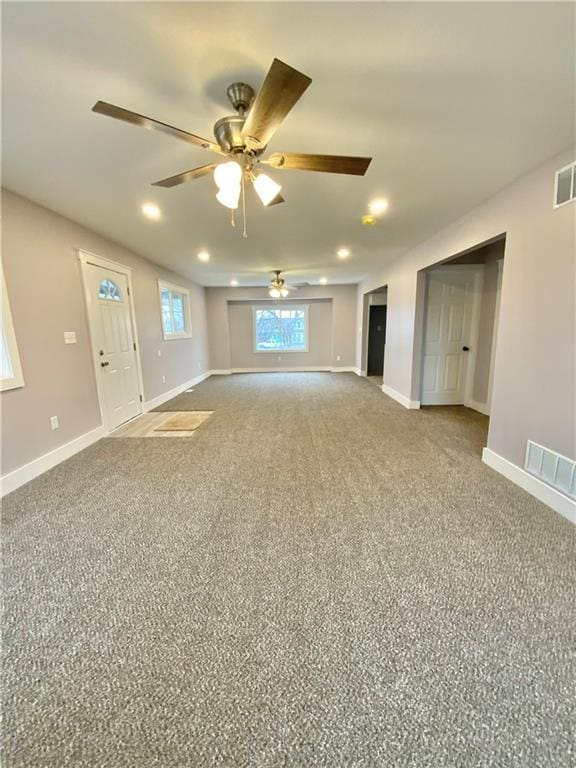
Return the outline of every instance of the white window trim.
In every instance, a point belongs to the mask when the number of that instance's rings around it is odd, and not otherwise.
[[[24,381],[14,328],[9,300],[3,270],[0,265],[1,281],[2,319],[3,332],[6,342],[13,375],[10,377],[0,379],[0,391],[4,391],[12,389],[19,388],[24,386]]]
[[[253,351],[257,354],[304,354],[309,352],[309,304],[283,304],[271,306],[267,305],[252,305],[253,345]],[[257,349],[256,318],[256,311],[266,310],[264,309],[300,310],[304,310],[305,314],[305,349],[273,349],[265,350]]]
[[[557,209],[573,202],[576,201],[576,194],[573,194],[574,186],[574,178],[576,175],[576,161],[573,161],[560,169],[555,174],[554,193],[553,208]],[[562,203],[557,203],[558,190],[559,176],[565,171],[570,169],[572,170],[570,188],[570,197]]]
[[[191,309],[190,290],[182,286],[171,283],[158,279],[158,291],[160,311],[160,317],[163,339],[167,341],[182,339],[192,338]],[[184,305],[184,317],[186,330],[182,333],[167,334],[165,331],[162,310],[162,290],[169,290],[169,291],[182,294],[185,298]]]

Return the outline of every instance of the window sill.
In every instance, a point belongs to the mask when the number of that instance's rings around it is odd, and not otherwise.
[[[301,349],[281,349],[261,350],[255,349],[254,352],[256,354],[306,354],[310,351],[307,349],[299,350]]]
[[[186,339],[190,339],[192,338],[192,334],[186,334],[168,335],[164,335],[163,333],[163,340],[165,341],[169,341]]]
[[[13,378],[0,380],[0,391],[6,391],[10,390],[24,387],[25,384],[23,378],[19,377]]]

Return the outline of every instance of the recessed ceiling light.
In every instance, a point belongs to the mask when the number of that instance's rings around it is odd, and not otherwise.
[[[234,279],[233,279],[231,280],[230,281],[230,286],[234,287],[238,286],[238,280]]]
[[[208,262],[210,259],[210,255],[207,250],[201,250],[197,255],[197,257],[200,261],[204,262]]]
[[[372,215],[377,216],[383,214],[387,210],[388,206],[388,201],[384,199],[375,199],[369,202],[369,210]]]
[[[327,279],[326,277],[322,277],[319,279],[319,283],[323,285],[327,284]]]
[[[349,249],[345,247],[343,247],[337,250],[337,256],[341,259],[346,259],[350,254],[351,253]]]
[[[142,213],[148,218],[155,221],[159,220],[162,216],[160,208],[154,203],[147,202],[149,203],[144,203],[141,207]]]

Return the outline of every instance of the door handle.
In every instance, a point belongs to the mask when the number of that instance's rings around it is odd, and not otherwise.
[[[109,366],[109,362],[107,361],[105,362],[101,362],[101,367],[104,367]]]
[[[462,349],[462,351],[466,352],[470,350],[469,346],[463,346]]]

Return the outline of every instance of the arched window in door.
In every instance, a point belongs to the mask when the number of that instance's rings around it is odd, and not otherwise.
[[[122,297],[121,292],[117,284],[113,281],[107,278],[101,281],[98,296],[101,299],[117,301],[121,301]]]

